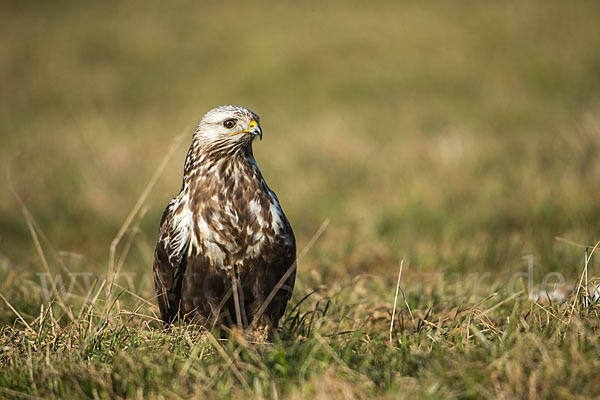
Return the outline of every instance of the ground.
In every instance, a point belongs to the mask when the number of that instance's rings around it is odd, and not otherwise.
[[[594,2],[549,3],[540,0],[521,2],[344,2],[340,1],[217,3],[77,3],[72,1],[0,5],[1,80],[0,111],[0,276],[0,398],[171,398],[248,396],[270,398],[594,398],[600,396],[600,306],[586,301],[583,289],[563,304],[530,301],[527,294],[563,280],[570,286],[584,281],[585,249],[600,240],[600,48],[600,5]],[[269,185],[276,192],[296,232],[300,257],[297,286],[278,335],[269,344],[252,344],[233,332],[226,340],[179,325],[165,331],[157,321],[151,278],[152,255],[162,209],[180,187],[183,161],[195,124],[206,110],[222,104],[244,105],[260,115],[265,138],[255,144],[255,156]],[[588,282],[600,275],[598,258],[588,249]]]

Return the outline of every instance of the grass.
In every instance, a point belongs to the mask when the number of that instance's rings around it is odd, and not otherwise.
[[[584,289],[563,304],[532,303],[526,296],[549,278],[577,284],[584,269],[584,244],[591,248],[600,238],[600,163],[600,30],[596,3],[579,1],[561,5],[532,0],[524,2],[374,2],[367,7],[356,2],[268,2],[208,4],[189,2],[167,8],[159,2],[137,4],[57,2],[0,5],[0,82],[0,186],[0,340],[0,397],[15,398],[171,398],[248,396],[270,398],[598,398],[600,369],[598,304],[587,304]],[[233,333],[224,341],[179,325],[165,330],[157,323],[150,268],[162,207],[179,189],[183,160],[195,122],[212,106],[230,103],[247,106],[260,114],[265,139],[255,145],[256,157],[268,183],[277,193],[297,235],[299,248],[307,250],[299,265],[297,285],[278,337],[270,344],[249,344]],[[598,258],[592,255],[586,268],[590,282],[598,277]],[[153,177],[171,144],[175,149],[159,176]],[[325,220],[330,222],[312,245],[310,241]],[[396,287],[400,262],[404,261],[400,285]]]
[[[333,286],[314,291],[287,313],[280,335],[270,344],[255,345],[233,334],[226,340],[220,340],[184,326],[160,329],[151,313],[154,306],[141,302],[136,308],[118,307],[118,300],[106,315],[90,301],[74,311],[77,316],[72,322],[56,303],[40,306],[38,316],[25,316],[28,327],[18,323],[2,328],[2,353],[3,373],[0,378],[3,395],[9,397],[138,397],[147,398],[256,396],[269,397],[363,398],[378,395],[385,397],[479,398],[483,397],[544,398],[594,397],[597,393],[598,363],[598,307],[543,306],[513,299],[499,301],[498,294],[476,304],[448,300],[429,307],[429,298],[413,294],[406,298],[409,308],[400,308],[391,341],[387,334],[391,313],[389,298],[373,294],[375,288],[384,294],[389,285],[380,278],[363,276],[346,285]]]

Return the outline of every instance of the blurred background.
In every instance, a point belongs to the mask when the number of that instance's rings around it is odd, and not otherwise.
[[[556,235],[590,245],[600,238],[600,2],[549,2],[540,0],[492,2],[325,1],[183,2],[3,2],[0,6],[0,290],[25,299],[39,280],[35,274],[44,270],[12,186],[49,242],[41,240],[52,270],[59,272],[61,261],[73,272],[105,273],[111,242],[177,135],[187,135],[146,200],[143,217],[135,221],[131,248],[124,259],[123,272],[150,272],[159,219],[165,206],[180,188],[184,158],[194,127],[205,111],[222,104],[244,105],[260,115],[264,141],[255,143],[255,156],[269,185],[277,194],[303,248],[326,219],[331,223],[300,265],[299,292],[320,284],[345,283],[364,273],[394,278],[401,258],[407,262],[408,285],[421,274],[491,272],[491,284],[500,285],[510,274],[524,269],[523,255],[534,255],[538,276],[555,270],[574,280],[582,262],[581,250],[556,240]],[[140,293],[151,297],[151,286]]]

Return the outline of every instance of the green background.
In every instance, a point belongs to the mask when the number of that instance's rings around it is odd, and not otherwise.
[[[184,159],[196,123],[208,109],[227,103],[248,107],[260,115],[264,138],[254,145],[256,159],[269,185],[276,192],[295,231],[301,251],[325,220],[330,223],[299,264],[295,302],[318,286],[329,295],[365,276],[378,280],[349,293],[330,322],[344,320],[344,304],[369,304],[351,318],[370,318],[383,303],[390,310],[400,259],[405,261],[402,286],[412,307],[426,311],[430,306],[450,301],[452,306],[477,301],[493,292],[507,294],[506,283],[514,272],[527,270],[523,256],[534,256],[534,286],[549,272],[560,272],[570,284],[577,280],[583,264],[583,249],[557,240],[557,236],[592,246],[600,237],[600,3],[591,1],[418,2],[404,1],[157,2],[3,2],[0,6],[0,282],[0,290],[30,322],[39,314],[43,299],[38,273],[45,271],[16,195],[30,212],[53,274],[70,272],[106,274],[110,244],[177,135],[186,135],[145,201],[142,216],[138,218],[117,251],[125,272],[133,274],[139,296],[151,300],[152,288],[148,280],[160,216],[166,204],[179,191]],[[406,373],[426,382],[451,367],[430,358],[416,360],[413,365],[373,389],[358,382],[355,389],[391,394]],[[442,383],[442,388],[464,387],[467,394],[484,395],[470,382],[484,380],[473,360],[464,377]],[[11,325],[17,320],[13,312],[2,302],[0,320]],[[562,370],[555,375],[539,372],[536,379],[556,377],[562,385],[570,375]],[[312,389],[296,392],[273,377],[280,392],[307,395]],[[474,292],[471,280],[486,272],[491,273]],[[225,380],[218,394],[231,395],[231,382]],[[486,364],[503,354],[501,350],[486,358],[473,357]],[[291,387],[309,379],[292,373]],[[597,352],[581,349],[584,358],[595,359]],[[505,321],[512,304],[497,317]],[[598,365],[590,364],[590,384]],[[532,378],[525,371],[524,388]],[[598,271],[592,258],[590,274]]]

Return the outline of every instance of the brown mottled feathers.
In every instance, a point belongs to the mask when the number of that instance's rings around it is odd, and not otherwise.
[[[257,331],[267,332],[275,327],[283,314],[294,285],[296,249],[293,231],[280,206],[277,197],[267,186],[252,155],[252,141],[257,136],[262,137],[257,115],[244,108],[232,106],[224,106],[209,111],[200,122],[186,158],[183,183],[180,193],[168,204],[161,219],[159,237],[155,250],[154,279],[162,320],[168,324],[179,318],[209,329],[216,325],[247,327],[251,326]],[[256,315],[272,290],[277,292],[260,315]],[[280,288],[275,286],[289,269],[291,273]]]

